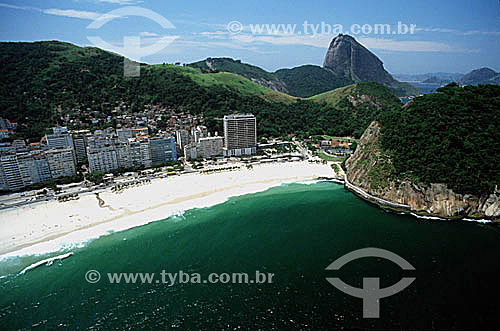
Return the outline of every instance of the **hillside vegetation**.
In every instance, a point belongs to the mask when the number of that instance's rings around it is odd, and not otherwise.
[[[208,58],[205,60],[189,64],[188,67],[198,68],[204,73],[233,73],[242,76],[268,88],[288,94],[292,96],[305,98],[354,83],[352,80],[339,77],[331,71],[315,65],[306,65],[288,69],[281,69],[273,73],[264,70],[258,67],[229,58]]]
[[[284,82],[287,87],[289,94],[294,96],[307,98],[315,95],[354,83],[353,81],[342,77],[339,77],[332,72],[319,66],[311,65],[305,65],[289,69],[282,69],[275,72],[275,75]]]
[[[381,147],[390,154],[394,168],[393,175],[402,179],[409,178],[412,182],[431,183],[444,183],[456,193],[480,195],[493,192],[496,185],[500,185],[500,86],[489,85],[460,87],[454,83],[439,89],[439,93],[426,95],[415,99],[400,110],[393,109],[381,115]]]
[[[369,123],[385,110],[400,106],[399,100],[386,88],[376,83],[359,83],[349,88],[331,92],[336,98],[298,99],[256,84],[244,77],[230,73],[203,73],[201,68],[184,67],[169,65],[142,65],[140,78],[123,77],[123,57],[94,48],[83,48],[67,43],[52,41],[31,43],[0,43],[0,58],[2,62],[0,86],[0,116],[19,123],[18,136],[35,140],[42,136],[46,128],[58,124],[65,124],[61,118],[66,114],[74,115],[75,109],[90,109],[108,114],[116,105],[127,105],[130,111],[142,110],[145,105],[158,105],[204,115],[211,131],[221,131],[221,121],[215,120],[228,113],[255,113],[259,124],[258,133],[262,136],[277,136],[293,133],[306,135],[313,134],[348,135],[360,136]]]

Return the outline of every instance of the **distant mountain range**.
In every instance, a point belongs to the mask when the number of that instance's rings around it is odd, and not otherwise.
[[[383,68],[383,64],[376,56],[350,36],[341,34],[333,39],[326,54],[323,67],[312,65],[305,65],[289,69],[281,69],[272,73],[255,66],[229,58],[210,58],[187,65],[200,69],[205,73],[228,72],[240,75],[262,86],[297,97],[309,97],[358,82],[374,81],[383,84],[398,96],[407,96],[420,94],[419,90],[410,84],[397,81]]]
[[[433,73],[415,74],[392,74],[395,78],[401,81],[408,82],[423,82],[429,79],[434,78],[437,80],[448,81],[453,82],[451,81],[456,81],[461,78],[465,74],[461,73],[452,73],[438,72]]]
[[[433,76],[427,79],[422,82],[424,84],[430,84],[443,85],[441,86],[446,85],[452,82],[452,80],[440,78],[436,76]]]
[[[485,67],[470,72],[466,74],[454,73],[442,73],[444,72],[421,74],[395,74],[394,76],[403,81],[418,83],[428,84],[445,85],[452,82],[456,82],[460,85],[485,85],[489,84],[496,85],[500,85],[500,73]]]

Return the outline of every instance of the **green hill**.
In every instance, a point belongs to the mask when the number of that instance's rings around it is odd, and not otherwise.
[[[399,102],[390,91],[375,83],[360,83],[351,88],[334,91],[335,101],[324,98],[299,99],[264,87],[240,75],[224,72],[204,73],[205,69],[170,65],[141,65],[141,76],[135,78],[123,76],[123,57],[95,48],[84,48],[57,41],[46,41],[31,43],[0,43],[0,58],[2,62],[0,86],[0,116],[19,123],[19,136],[27,138],[39,139],[47,127],[63,123],[64,114],[75,114],[76,109],[87,109],[108,113],[117,105],[127,105],[130,111],[142,110],[145,105],[158,105],[205,115],[210,130],[220,131],[220,121],[213,120],[226,114],[236,112],[250,112],[256,114],[259,124],[259,135],[279,136],[293,132],[303,134],[360,135],[370,122],[384,110],[392,107]],[[385,93],[386,98],[381,98],[373,93]]]
[[[319,66],[311,65],[305,65],[289,69],[282,69],[275,72],[275,74],[280,80],[284,82],[287,87],[289,94],[299,97],[309,97],[328,91],[354,83],[353,81],[337,76],[332,72]]]
[[[288,69],[281,69],[273,73],[264,70],[258,67],[244,63],[239,60],[235,60],[230,58],[208,58],[205,60],[189,64],[188,67],[198,68],[204,73],[217,73],[224,72],[237,74],[246,78],[264,87],[288,94],[292,96],[305,98],[354,83],[352,80],[339,77],[331,71],[315,65],[306,65]]]
[[[262,86],[284,93],[288,93],[288,90],[283,81],[280,80],[277,76],[258,67],[248,64],[243,63],[239,60],[235,60],[230,58],[208,58],[204,60],[187,65],[190,67],[199,68],[204,73],[215,73],[224,72],[236,74],[244,77]]]
[[[500,108],[500,86],[491,85],[459,87],[453,83],[437,90],[441,93],[429,94],[417,98],[401,109],[385,112],[381,118],[381,147],[390,153],[394,169],[393,176],[427,184],[434,183],[444,183],[456,193],[479,195],[493,192],[496,184],[500,186]]]
[[[489,68],[483,68],[474,70],[466,74],[459,79],[458,82],[461,85],[482,85],[489,84],[500,85],[500,73],[496,72]]]

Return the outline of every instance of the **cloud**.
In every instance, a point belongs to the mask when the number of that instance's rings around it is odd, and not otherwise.
[[[83,19],[94,20],[102,16],[102,14],[94,12],[85,11],[73,10],[69,10],[57,9],[54,8],[50,9],[45,9],[41,11],[46,14],[60,16],[76,18]]]
[[[0,7],[8,8],[12,9],[27,10],[41,10],[33,7],[21,6],[12,5],[10,4],[0,3]]]
[[[197,34],[200,35],[200,36],[211,39],[215,39],[224,40],[229,38],[229,33],[226,31],[216,31],[214,32],[202,32]]]
[[[467,36],[472,35],[487,35],[500,36],[500,32],[496,31],[485,31],[475,30],[472,30],[462,33]]]
[[[231,35],[231,39],[239,42],[246,43],[266,43],[276,45],[299,45],[316,47],[321,48],[327,48],[332,37],[331,35],[316,35],[312,36],[294,35],[270,36],[259,36],[244,34],[237,34],[235,35]]]
[[[428,41],[400,41],[389,39],[362,37],[356,39],[367,48],[387,51],[410,52],[469,52],[474,51],[451,46],[444,43]],[[245,34],[237,34],[230,37],[234,40],[243,43],[266,43],[279,46],[286,45],[299,45],[323,48],[328,47],[332,37],[331,35],[324,34],[312,36],[291,35],[285,36],[257,36]]]
[[[99,18],[102,19],[104,18],[103,14],[96,12],[75,10],[69,9],[58,9],[56,8],[44,9],[33,7],[23,6],[19,6],[2,3],[0,3],[0,7],[21,10],[34,11],[50,15],[60,16],[90,20],[95,20]]]
[[[143,1],[129,0],[93,0],[96,2],[107,3],[125,5],[129,5],[143,3]]]
[[[418,27],[414,29],[416,30],[414,31],[421,32],[430,32],[449,33],[454,33],[458,32],[458,31],[454,29],[442,28],[427,27],[423,28]]]
[[[140,36],[147,37],[158,37],[159,35],[157,33],[151,32],[140,32]]]
[[[263,50],[257,46],[246,44],[239,43],[231,40],[223,41],[210,41],[188,40],[179,38],[173,42],[170,46],[158,54],[180,54],[184,55],[196,52],[200,50],[205,50],[209,52],[222,52],[222,54],[226,53],[228,49],[235,50],[242,50],[248,52],[252,52],[258,54],[279,54],[279,52],[275,50]]]
[[[406,52],[470,52],[475,50],[471,50],[454,47],[444,43],[428,41],[399,41],[388,39],[376,38],[362,37],[358,39],[365,47],[373,49],[378,49],[391,51]]]
[[[209,36],[227,35],[230,34],[226,31],[217,31],[213,32],[204,32],[198,33],[201,35],[207,36],[211,37]]]
[[[434,33],[432,32],[443,33],[452,33],[458,35],[468,36],[475,35],[485,35],[500,36],[500,32],[498,31],[485,31],[477,30],[463,31],[455,29],[446,28],[426,27],[422,28],[418,27],[414,31],[421,32],[427,32]]]

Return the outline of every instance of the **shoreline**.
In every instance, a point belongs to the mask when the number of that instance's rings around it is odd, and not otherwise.
[[[253,170],[243,169],[235,171],[203,175],[198,173],[181,175],[164,179],[154,179],[151,184],[128,189],[119,194],[113,193],[110,189],[94,194],[84,196],[79,200],[60,203],[53,201],[9,209],[0,211],[0,260],[14,256],[43,254],[82,244],[88,241],[113,232],[121,231],[153,222],[162,220],[190,209],[209,207],[226,201],[232,197],[260,192],[283,184],[323,178],[331,178],[335,175],[330,166],[304,162],[299,162],[256,166]],[[105,202],[100,204],[99,199]]]
[[[496,225],[500,224],[500,220],[484,219],[477,219],[462,217],[449,218],[423,212],[416,211],[411,209],[411,206],[397,203],[376,197],[366,192],[362,189],[349,182],[346,175],[344,175],[344,188],[349,191],[364,201],[377,206],[382,209],[401,214],[411,215],[417,218],[446,221],[454,221],[475,222],[485,224],[491,224]]]

